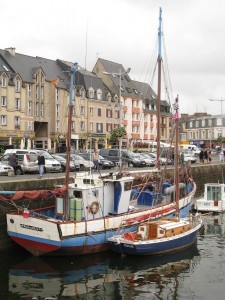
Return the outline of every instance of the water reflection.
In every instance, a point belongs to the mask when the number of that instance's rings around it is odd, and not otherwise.
[[[204,222],[205,226],[198,238],[198,244],[184,251],[168,255],[153,257],[135,257],[129,256],[122,258],[117,254],[110,252],[94,255],[75,257],[45,257],[41,258],[28,256],[23,250],[16,250],[16,256],[15,252],[7,255],[0,258],[0,264],[3,268],[2,272],[6,274],[4,284],[0,282],[0,298],[11,299],[48,299],[49,296],[55,299],[158,299],[192,299],[193,293],[195,293],[195,299],[199,299],[196,292],[201,283],[198,272],[203,268],[204,272],[210,272],[206,268],[214,253],[218,253],[214,265],[216,265],[216,260],[223,255],[224,244],[224,215],[212,216],[204,217]],[[219,276],[217,268],[215,268],[214,277]],[[207,289],[204,285],[204,291],[200,289],[201,297]],[[198,283],[195,284],[194,277],[198,275]],[[190,280],[194,281],[190,287]]]
[[[49,257],[42,258],[36,257],[31,257],[19,263],[12,265],[9,271],[9,293],[28,297],[40,297],[37,299],[44,299],[48,297],[59,297],[63,299],[67,297],[85,297],[89,294],[90,296],[102,298],[107,295],[113,295],[114,299],[119,299],[124,296],[128,297],[136,293],[141,294],[150,291],[147,285],[152,284],[156,285],[154,289],[162,290],[167,278],[176,277],[180,272],[184,272],[193,267],[192,262],[193,258],[199,256],[196,244],[190,249],[171,255],[152,258],[148,257],[128,257],[122,258],[116,254],[109,252],[97,255],[86,257],[55,258]]]

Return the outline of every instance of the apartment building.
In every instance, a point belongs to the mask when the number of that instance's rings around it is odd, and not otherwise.
[[[179,120],[180,132],[180,142],[183,143],[194,144],[199,147],[210,147],[214,148],[217,144],[217,139],[221,137],[225,136],[224,115],[212,115],[205,113],[196,113],[192,115],[184,114],[181,115],[181,119]]]
[[[61,60],[54,60],[38,57],[33,57],[16,53],[15,48],[8,48],[0,51],[0,145],[12,145],[23,148],[48,148],[57,150],[60,146],[66,146],[69,95],[70,79],[70,71],[72,63]],[[156,139],[156,95],[151,89],[149,85],[134,81],[129,76],[122,65],[102,59],[98,59],[92,73],[80,67],[75,76],[75,88],[73,102],[73,111],[71,124],[72,134],[72,144],[76,149],[94,147],[107,147],[111,131],[121,125],[125,127],[127,135],[123,141],[124,146],[132,146],[138,143],[145,143]],[[162,101],[162,112],[166,111],[161,119],[161,132],[163,141],[168,138],[168,123],[170,112],[167,101]]]

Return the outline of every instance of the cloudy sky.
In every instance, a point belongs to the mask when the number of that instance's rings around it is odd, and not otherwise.
[[[15,47],[17,53],[35,56],[39,56],[54,60],[58,58],[78,63],[89,70],[93,68],[98,57],[120,63],[126,68],[130,67],[132,79],[148,82],[148,74],[151,55],[156,41],[159,21],[159,7],[162,7],[163,29],[163,39],[165,43],[165,55],[163,51],[163,62],[167,61],[171,84],[174,95],[179,94],[180,102],[180,109],[182,113],[206,112],[213,114],[221,114],[221,101],[209,101],[209,99],[218,100],[225,99],[225,0],[219,0],[94,0],[40,0],[36,1],[26,0],[0,0],[0,17],[2,26],[1,35],[1,49],[9,47]],[[223,112],[225,115],[225,102],[222,101]]]

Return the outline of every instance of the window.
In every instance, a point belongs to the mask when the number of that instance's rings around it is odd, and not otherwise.
[[[84,121],[81,121],[80,124],[80,130],[83,131],[85,130],[85,125]]]
[[[107,94],[107,101],[110,102],[111,102],[112,98],[111,94]]]
[[[0,125],[7,125],[7,116],[5,115],[1,115],[0,118]]]
[[[29,83],[27,87],[28,97],[31,97],[32,85],[30,84]]]
[[[93,107],[91,107],[90,106],[89,111],[90,116],[93,116]]]
[[[41,117],[44,117],[44,103],[41,103],[41,107],[40,112]]]
[[[101,116],[101,108],[98,108],[98,116]]]
[[[1,96],[1,106],[7,106],[7,97],[5,96]]]
[[[93,99],[94,97],[94,89],[92,88],[90,88],[88,92],[89,98]]]
[[[202,127],[206,126],[205,125],[205,119],[202,119],[201,123],[202,121]]]
[[[59,101],[59,97],[60,93],[58,88],[56,88],[56,95],[55,95],[56,97],[56,101]]]
[[[16,98],[15,101],[15,110],[20,110],[20,98]]]
[[[103,131],[103,124],[101,123],[97,123],[96,126],[96,132],[98,133],[102,133]]]
[[[93,122],[90,122],[90,131],[93,131]]]
[[[41,75],[41,84],[45,83],[44,82],[44,77],[42,73]]]
[[[41,86],[41,100],[44,100],[44,88],[45,87]]]
[[[15,115],[14,120],[15,129],[20,129],[20,117],[16,116]]]
[[[138,95],[138,93],[137,89],[134,89],[135,94]]]
[[[106,123],[106,130],[107,132],[111,132],[112,130],[112,124],[110,123]]]
[[[81,98],[82,99],[86,98],[85,97],[85,90],[83,88],[80,90]]]
[[[27,124],[27,129],[28,131],[32,131],[33,129],[33,121],[28,121]]]
[[[16,92],[20,92],[21,88],[21,81],[17,79],[16,80]]]
[[[83,115],[84,115],[85,111],[85,107],[84,106],[80,106],[80,114]]]
[[[72,132],[75,132],[75,121],[72,121],[71,124],[71,128]]]
[[[7,82],[6,77],[4,74],[1,78],[1,85],[2,87],[6,87]]]
[[[56,104],[56,117],[60,117],[60,105],[58,104]]]
[[[75,116],[75,106],[73,106],[72,109],[72,116]]]
[[[28,101],[28,114],[29,116],[32,115],[32,101]]]
[[[196,128],[199,127],[199,122],[200,121],[196,120],[195,125]]]
[[[128,87],[126,87],[127,90],[130,94],[132,92],[130,88]]]
[[[97,91],[97,98],[98,100],[102,100],[102,92],[99,88]]]
[[[60,121],[58,119],[56,122],[56,131],[59,132],[60,132]]]
[[[36,105],[36,109],[35,114],[37,118],[39,115],[39,102],[37,102]]]
[[[112,109],[106,109],[106,117],[108,118],[112,118]]]
[[[211,127],[212,125],[212,119],[208,119],[208,126]],[[218,124],[217,123],[217,125],[218,125]]]
[[[39,88],[40,87],[36,86],[36,99],[39,99]]]

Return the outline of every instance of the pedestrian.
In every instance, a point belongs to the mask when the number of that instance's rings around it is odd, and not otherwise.
[[[99,160],[99,153],[97,149],[95,149],[92,156],[93,161],[94,165],[94,171],[97,171],[98,170]]]
[[[208,161],[208,151],[206,148],[204,151],[204,163],[206,163],[207,165]]]
[[[39,152],[38,159],[37,157],[38,161],[38,165],[39,179],[41,179],[44,173],[45,163],[45,158],[42,152]]]
[[[201,164],[202,163],[203,165],[204,161],[204,152],[202,148],[199,154],[199,159]]]
[[[180,156],[181,164],[182,166],[184,163],[184,153],[182,151]]]
[[[212,160],[211,150],[209,148],[208,153],[208,158],[210,164]]]
[[[14,154],[11,154],[8,160],[10,166],[13,167],[14,171],[14,175],[16,175],[16,168],[18,163],[15,152]]]
[[[220,162],[224,162],[224,154],[223,150],[221,150],[219,156]]]

